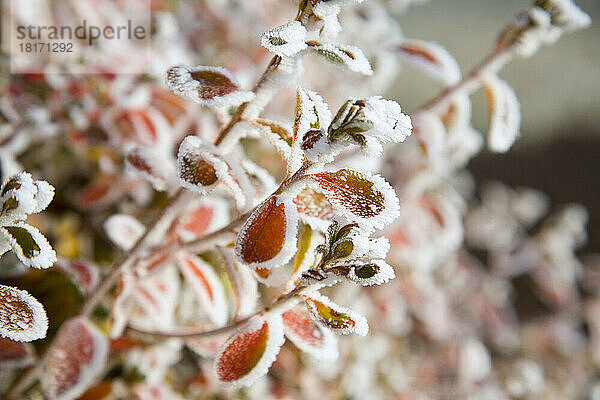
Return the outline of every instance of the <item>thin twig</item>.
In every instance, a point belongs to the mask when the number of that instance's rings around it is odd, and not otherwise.
[[[481,78],[487,73],[492,72],[496,72],[509,62],[512,58],[511,48],[510,47],[493,52],[475,67],[456,84],[445,89],[438,95],[416,109],[410,114],[413,116],[426,112],[437,111],[441,110],[451,100],[453,96],[462,91],[464,91],[469,94],[478,89],[481,83]]]
[[[163,332],[159,331],[147,331],[129,327],[127,331],[131,333],[150,338],[159,339],[175,338],[186,339],[197,339],[220,335],[243,326],[247,322],[254,317],[267,313],[276,309],[291,307],[297,300],[297,298],[309,289],[309,287],[303,286],[297,286],[286,294],[280,297],[268,306],[258,311],[251,315],[239,320],[233,322],[226,326],[204,331],[194,331],[189,329],[182,331]]]

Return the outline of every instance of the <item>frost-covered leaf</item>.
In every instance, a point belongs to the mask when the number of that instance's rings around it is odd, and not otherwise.
[[[254,121],[254,125],[259,131],[275,148],[285,159],[289,158],[294,139],[293,139],[291,127],[284,124],[269,120],[263,119],[258,119]]]
[[[25,291],[8,286],[0,285],[0,336],[21,342],[28,342],[45,337],[47,329],[47,318],[46,313],[43,307],[35,298]]]
[[[577,30],[588,27],[591,23],[591,19],[589,15],[580,8],[571,0],[536,0],[535,5],[544,9],[551,15],[551,23],[556,26],[559,26],[567,32],[571,32]]]
[[[312,188],[304,188],[293,200],[293,201],[297,208],[300,218],[314,228],[325,230],[329,224],[334,215],[334,209],[323,193]]]
[[[174,313],[178,297],[180,290],[181,282],[178,270],[175,265],[167,265],[158,271],[134,282],[133,297],[133,305],[131,309],[130,320],[130,324],[136,328],[148,330],[164,330],[173,326],[174,322]]]
[[[342,169],[336,172],[326,172],[309,175],[317,184],[334,207],[341,211],[349,220],[357,222],[364,228],[372,227],[381,229],[399,216],[399,202],[393,188],[379,175],[370,176],[353,170]]]
[[[306,43],[309,45],[309,49],[334,64],[345,66],[352,71],[360,73],[364,75],[372,75],[373,71],[369,62],[360,48],[350,45],[337,45],[330,43],[322,43],[314,41],[310,41]]]
[[[461,73],[458,64],[453,56],[443,47],[436,43],[420,40],[407,40],[395,48],[396,52],[403,61],[423,70],[436,79],[445,85],[452,85],[458,82],[461,78]]]
[[[208,316],[211,321],[217,326],[223,326],[227,322],[228,314],[227,304],[223,285],[220,280],[213,267],[200,258],[186,253],[182,253],[177,256],[179,268],[183,275],[192,287],[203,310]]]
[[[100,173],[76,195],[75,202],[78,208],[86,210],[108,206],[106,205],[115,200],[122,192],[122,188],[119,184],[117,177],[113,175],[104,173]]]
[[[316,257],[316,253],[317,237],[319,236],[308,224],[300,224],[300,227],[298,236],[297,249],[293,263],[290,280],[292,283],[296,276],[297,276],[313,265]]]
[[[266,200],[255,210],[242,227],[236,239],[235,250],[237,258],[252,268],[270,268],[281,265],[289,261],[295,250],[298,219],[298,215],[295,205],[290,201],[283,202],[280,197],[273,195]]]
[[[225,342],[215,360],[215,369],[218,381],[224,384],[235,386],[249,386],[257,379],[266,374],[270,366],[274,362],[279,351],[284,342],[284,329],[281,315],[264,316],[260,315],[251,319],[248,323]]]
[[[145,232],[145,227],[135,217],[124,214],[116,214],[111,216],[104,222],[103,227],[109,239],[123,250],[130,250]]]
[[[42,384],[47,395],[51,399],[69,400],[78,398],[82,394],[91,386],[103,370],[107,361],[108,351],[108,341],[105,335],[93,324],[84,318],[73,318],[64,323],[48,351],[48,358],[45,366],[46,370],[42,377]]]
[[[395,274],[393,268],[383,260],[375,260],[362,264],[357,264],[349,265],[349,272],[347,276],[349,279],[363,286],[379,285],[386,283],[390,280],[395,278]]]
[[[24,265],[35,268],[42,269],[51,267],[56,261],[56,254],[44,236],[40,233],[38,229],[22,222],[17,223],[0,227],[0,235],[9,242],[12,249],[15,254]]]
[[[12,369],[15,368],[22,368],[30,366],[35,363],[35,353],[33,347],[30,343],[17,342],[7,338],[0,338],[0,364],[4,368]]]
[[[330,330],[314,322],[312,318],[307,314],[306,310],[300,307],[296,307],[287,311],[282,314],[285,335],[289,339],[301,350],[318,359],[329,361],[337,359],[338,355],[337,340]]]
[[[228,257],[225,261],[228,265],[228,275],[230,279],[234,303],[233,312],[235,316],[239,318],[250,315],[255,309],[258,298],[257,281],[254,277],[251,270],[246,266]]]
[[[174,171],[171,171],[170,165],[158,154],[150,149],[142,147],[137,147],[130,150],[127,154],[125,158],[129,170],[151,183],[154,188],[159,191],[166,191],[169,187],[171,175]]]
[[[222,67],[206,66],[202,66],[190,67],[181,65],[172,67],[167,72],[166,82],[170,89],[182,96],[189,98],[202,105],[219,108],[231,106],[235,106],[248,101],[254,97],[254,93],[242,90],[239,83],[236,79],[229,71]]]
[[[89,294],[97,285],[99,283],[100,273],[97,265],[89,261],[79,260],[59,260],[56,265],[61,270],[65,272],[71,279],[84,293]]]
[[[174,231],[185,241],[191,241],[201,237],[208,233],[218,229],[226,225],[229,220],[229,212],[227,203],[219,197],[210,197],[212,198],[201,199],[195,202],[191,202],[181,214],[176,221]]]
[[[489,120],[488,143],[489,149],[496,152],[505,152],[509,149],[520,134],[521,114],[519,101],[513,89],[504,81],[493,75],[489,75],[484,78],[483,82],[488,101],[490,112]]]
[[[311,152],[315,154],[315,160],[322,154],[327,153],[328,148],[322,149],[322,147],[327,146],[324,142],[326,138],[326,130],[331,122],[331,113],[321,96],[314,92],[300,87],[297,92],[294,116],[293,137],[293,148],[291,157],[288,161],[288,167],[291,171],[295,171],[301,165],[303,152],[310,156]]]
[[[277,55],[284,57],[294,55],[307,47],[305,42],[306,30],[300,21],[291,21],[284,25],[268,30],[261,35],[261,45]]]
[[[40,212],[48,206],[54,195],[54,189],[47,181],[34,181],[29,173],[22,172],[7,180],[0,191],[0,223],[9,223],[19,219],[23,219],[29,214]]]
[[[345,102],[336,114],[328,130],[327,139],[330,143],[338,142],[355,144],[360,146],[373,156],[379,156],[383,150],[382,144],[403,142],[411,133],[412,126],[410,117],[402,113],[401,107],[397,102],[383,99],[379,96],[373,96],[365,99],[351,99]]]
[[[366,319],[362,316],[344,307],[342,307],[334,303],[326,297],[316,292],[304,297],[307,308],[311,316],[314,320],[337,333],[344,334],[355,333],[362,336],[366,336],[368,332],[368,325]]]
[[[180,145],[177,161],[178,174],[181,185],[187,189],[204,195],[219,183],[223,184],[236,200],[239,209],[246,207],[253,195],[253,191],[245,172],[234,159],[222,157],[216,147],[196,136],[187,136]]]

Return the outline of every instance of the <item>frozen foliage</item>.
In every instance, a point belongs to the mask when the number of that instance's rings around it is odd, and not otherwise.
[[[218,380],[223,383],[235,386],[247,386],[266,373],[278,354],[284,342],[284,329],[281,316],[255,316],[239,331],[227,340],[222,346],[216,357],[215,364],[215,369]]]
[[[44,236],[34,227],[22,221],[30,214],[38,213],[48,206],[54,195],[54,188],[45,181],[34,181],[29,173],[23,172],[11,178],[5,182],[0,193],[0,255],[11,248],[22,263],[28,266],[41,269],[48,268],[56,262],[56,254]]]
[[[492,151],[506,152],[519,136],[520,112],[515,90],[498,78],[499,69],[516,56],[527,56],[566,33],[589,25],[589,17],[571,1],[539,0],[507,26],[488,56],[472,71],[463,74],[453,56],[437,43],[405,39],[395,14],[422,0],[351,0],[241,1],[208,0],[152,2],[153,72],[142,76],[121,74],[52,74],[65,68],[60,58],[50,58],[42,74],[10,76],[0,84],[0,221],[0,254],[14,250],[0,260],[1,278],[21,282],[31,293],[43,292],[51,323],[71,315],[47,342],[36,348],[44,365],[23,373],[27,388],[14,379],[37,355],[31,345],[15,341],[44,337],[47,323],[42,306],[24,291],[0,285],[0,388],[12,387],[12,398],[261,399],[424,399],[591,398],[600,391],[595,371],[600,363],[600,265],[594,257],[581,261],[577,255],[586,239],[587,212],[575,203],[553,211],[546,196],[534,190],[493,184],[479,191],[465,167],[486,143]],[[39,0],[35,11],[58,27],[83,20],[125,20],[132,9],[122,1],[65,0],[65,7],[52,9],[49,0]],[[441,86],[439,94],[407,115],[399,104],[411,99],[382,99],[397,78],[403,63],[412,65]],[[105,72],[105,66],[142,63],[140,46],[127,44],[122,48],[95,48],[79,62]],[[485,136],[472,127],[471,93],[483,87],[489,99],[489,130]],[[25,1],[12,11],[23,26],[39,22]],[[59,188],[58,205],[42,213],[55,193],[46,181],[35,181],[24,169],[46,177]],[[27,266],[46,269],[58,258],[46,239],[25,220],[48,233],[59,258],[55,273],[28,271]],[[188,67],[198,62],[222,65]]]
[[[457,83],[461,78],[461,74],[459,66],[453,56],[444,48],[436,43],[419,40],[406,40],[395,49],[403,61],[423,70],[445,85],[452,85]]]
[[[5,337],[20,342],[28,342],[45,337],[48,325],[46,313],[40,303],[26,291],[7,286],[0,285],[0,336]]]
[[[70,319],[65,325],[49,350],[43,382],[44,387],[50,399],[62,399],[69,400],[79,398],[99,375],[103,369],[107,359],[108,351],[108,341],[105,335],[90,322],[84,319]]]
[[[488,138],[488,146],[490,150],[498,152],[507,152],[520,134],[521,115],[519,102],[513,89],[507,83],[495,76],[489,76],[484,79],[484,85],[487,95],[490,112],[490,116]]]
[[[311,316],[317,323],[321,324],[337,333],[344,334],[354,333],[363,336],[367,336],[369,328],[366,319],[361,315],[354,312],[347,308],[339,306],[326,297],[316,292],[305,295],[305,304]]]
[[[261,35],[261,45],[277,55],[284,57],[294,55],[307,47],[307,44],[305,43],[306,29],[299,21],[292,21],[279,27],[268,30]]]
[[[206,106],[218,108],[232,106],[251,100],[255,95],[251,92],[243,91],[240,87],[239,83],[231,73],[222,67],[202,66],[191,67],[183,66],[173,66],[167,72],[166,82],[169,88],[179,95],[187,97],[200,104]]]

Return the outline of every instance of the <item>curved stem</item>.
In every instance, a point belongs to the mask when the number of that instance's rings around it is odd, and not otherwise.
[[[243,118],[243,115],[246,109],[252,100],[241,104],[236,110],[234,114],[226,125],[222,128],[217,137],[215,141],[215,146],[221,144],[226,137],[236,124],[240,122]],[[259,80],[252,90],[252,92],[256,94],[260,89],[268,78],[277,68],[281,59],[279,56],[274,56],[271,60],[269,64]]]
[[[481,83],[481,78],[485,73],[498,71],[512,59],[511,47],[505,49],[494,51],[475,67],[456,84],[445,89],[438,95],[419,107],[410,114],[414,116],[421,113],[441,110],[451,100],[453,96],[462,91],[469,94],[478,89]]]
[[[194,331],[189,329],[182,331],[165,332],[157,331],[147,331],[129,327],[127,331],[141,336],[156,339],[178,338],[183,339],[197,339],[220,335],[240,327],[254,317],[267,313],[276,309],[287,308],[291,307],[296,302],[298,297],[309,288],[305,286],[297,286],[286,294],[282,296],[266,307],[258,311],[251,315],[235,321],[226,326],[204,331]]]

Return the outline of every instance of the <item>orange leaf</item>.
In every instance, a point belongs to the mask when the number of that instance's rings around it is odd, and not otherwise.
[[[280,315],[268,317],[258,316],[251,319],[244,327],[225,342],[216,358],[215,367],[217,377],[220,382],[236,386],[249,386],[257,379],[265,374],[275,359],[284,341],[283,330],[283,323]]]
[[[108,353],[108,340],[92,323],[83,318],[74,318],[64,323],[48,352],[48,356],[45,373],[43,377],[42,383],[46,393],[50,399],[75,399],[84,393],[94,382],[99,375],[103,371]]]
[[[252,214],[241,229],[236,241],[236,255],[242,261],[253,268],[268,268],[288,262],[294,252],[296,244],[297,222],[298,217],[295,207],[289,203],[280,202],[280,198],[276,196],[271,196],[260,205]]]

